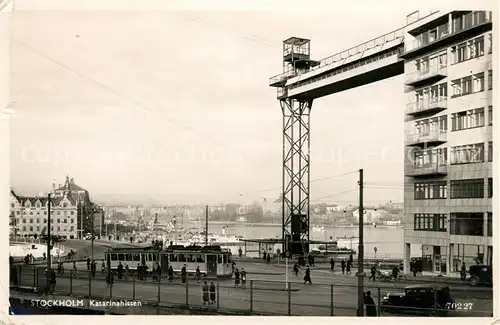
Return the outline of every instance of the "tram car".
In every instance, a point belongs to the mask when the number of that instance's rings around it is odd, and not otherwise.
[[[117,248],[108,250],[105,254],[105,259],[111,270],[115,271],[121,261],[123,266],[128,265],[130,271],[135,272],[138,265],[146,265],[149,273],[158,266],[162,268],[162,273],[166,273],[171,265],[175,273],[179,273],[185,264],[188,275],[194,275],[197,267],[199,267],[201,274],[210,277],[232,277],[232,255],[230,250],[223,249],[219,246],[178,246],[172,245],[163,250],[158,250],[151,247],[143,248]]]

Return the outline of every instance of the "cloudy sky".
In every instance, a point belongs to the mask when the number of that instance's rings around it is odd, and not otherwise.
[[[313,58],[321,59],[403,26],[408,13],[416,9],[403,6],[361,6],[357,5],[308,12],[251,10],[77,11],[18,11],[12,18],[11,98],[17,111],[11,122],[11,183],[19,192],[35,193],[49,189],[54,178],[60,184],[67,174],[97,198],[112,195],[134,198],[138,201],[153,199],[168,203],[208,203],[278,197],[281,180],[281,115],[275,89],[268,86],[268,78],[282,72],[281,42],[291,36],[310,38]],[[313,103],[311,141],[312,159],[311,179],[320,178],[364,168],[366,183],[402,184],[403,178],[403,113],[407,98],[403,94],[402,75],[394,78],[320,99]],[[357,174],[312,183],[312,200],[331,195],[330,201],[356,203],[357,191],[335,194],[356,188]],[[367,201],[402,200],[403,188],[391,185],[388,189],[367,189]],[[249,192],[260,192],[253,195],[239,196]]]

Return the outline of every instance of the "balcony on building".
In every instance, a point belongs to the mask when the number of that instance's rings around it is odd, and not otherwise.
[[[445,161],[439,161],[425,164],[417,164],[415,163],[406,165],[405,172],[406,177],[412,177],[443,176],[447,175],[448,171],[448,167]]]
[[[447,140],[447,130],[435,129],[437,130],[432,130],[428,132],[424,132],[409,134],[406,139],[406,145],[408,146],[427,147],[431,147],[439,145],[445,143]]]
[[[425,52],[429,52],[461,39],[465,39],[472,35],[486,32],[492,29],[492,11],[453,11],[451,14],[451,23],[448,15],[444,15],[428,23],[407,32],[415,37],[415,41],[405,44],[405,50],[399,57],[407,59],[420,55]]]
[[[447,97],[435,97],[437,98],[432,98],[425,100],[409,103],[407,104],[405,114],[412,116],[418,116],[426,114],[431,115],[442,111],[447,109]]]
[[[447,76],[447,65],[438,64],[418,70],[405,75],[405,84],[409,86],[415,87],[419,87],[425,84],[430,84],[439,81]]]

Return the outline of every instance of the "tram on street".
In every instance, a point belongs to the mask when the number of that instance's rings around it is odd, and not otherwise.
[[[153,249],[152,247],[142,248],[115,248],[108,250],[105,254],[105,259],[108,266],[114,272],[120,263],[124,266],[127,265],[130,271],[135,272],[139,265],[146,265],[149,273],[158,266],[161,266],[162,273],[166,273],[171,265],[175,273],[180,273],[183,266],[186,265],[187,274],[194,274],[198,266],[201,274],[210,277],[232,277],[233,272],[232,267],[232,255],[229,249],[223,249],[219,246],[178,246],[172,245],[163,250]]]

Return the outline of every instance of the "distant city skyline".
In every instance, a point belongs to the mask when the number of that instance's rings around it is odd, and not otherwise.
[[[290,35],[311,38],[313,59],[321,59],[403,26],[407,8],[386,8],[378,14],[358,8],[355,18],[341,11],[309,14],[297,24],[298,13],[236,12],[144,12],[140,13],[94,12],[17,12],[12,19],[12,98],[17,112],[11,119],[11,182],[16,191],[31,195],[50,190],[53,178],[62,183],[67,174],[98,199],[114,196],[135,202],[160,202],[164,204],[215,204],[223,202],[243,203],[279,197],[281,182],[281,114],[275,92],[268,87],[268,78],[281,72],[281,41]],[[364,168],[367,185],[365,192],[366,202],[403,201],[403,118],[405,99],[400,88],[402,76],[318,100],[313,103],[311,142],[311,179],[352,172],[353,174],[312,183],[311,204],[319,200],[357,204],[357,169]],[[343,30],[329,28],[331,21],[347,22],[370,28],[356,28],[345,34]],[[385,14],[392,19],[380,19]]]

